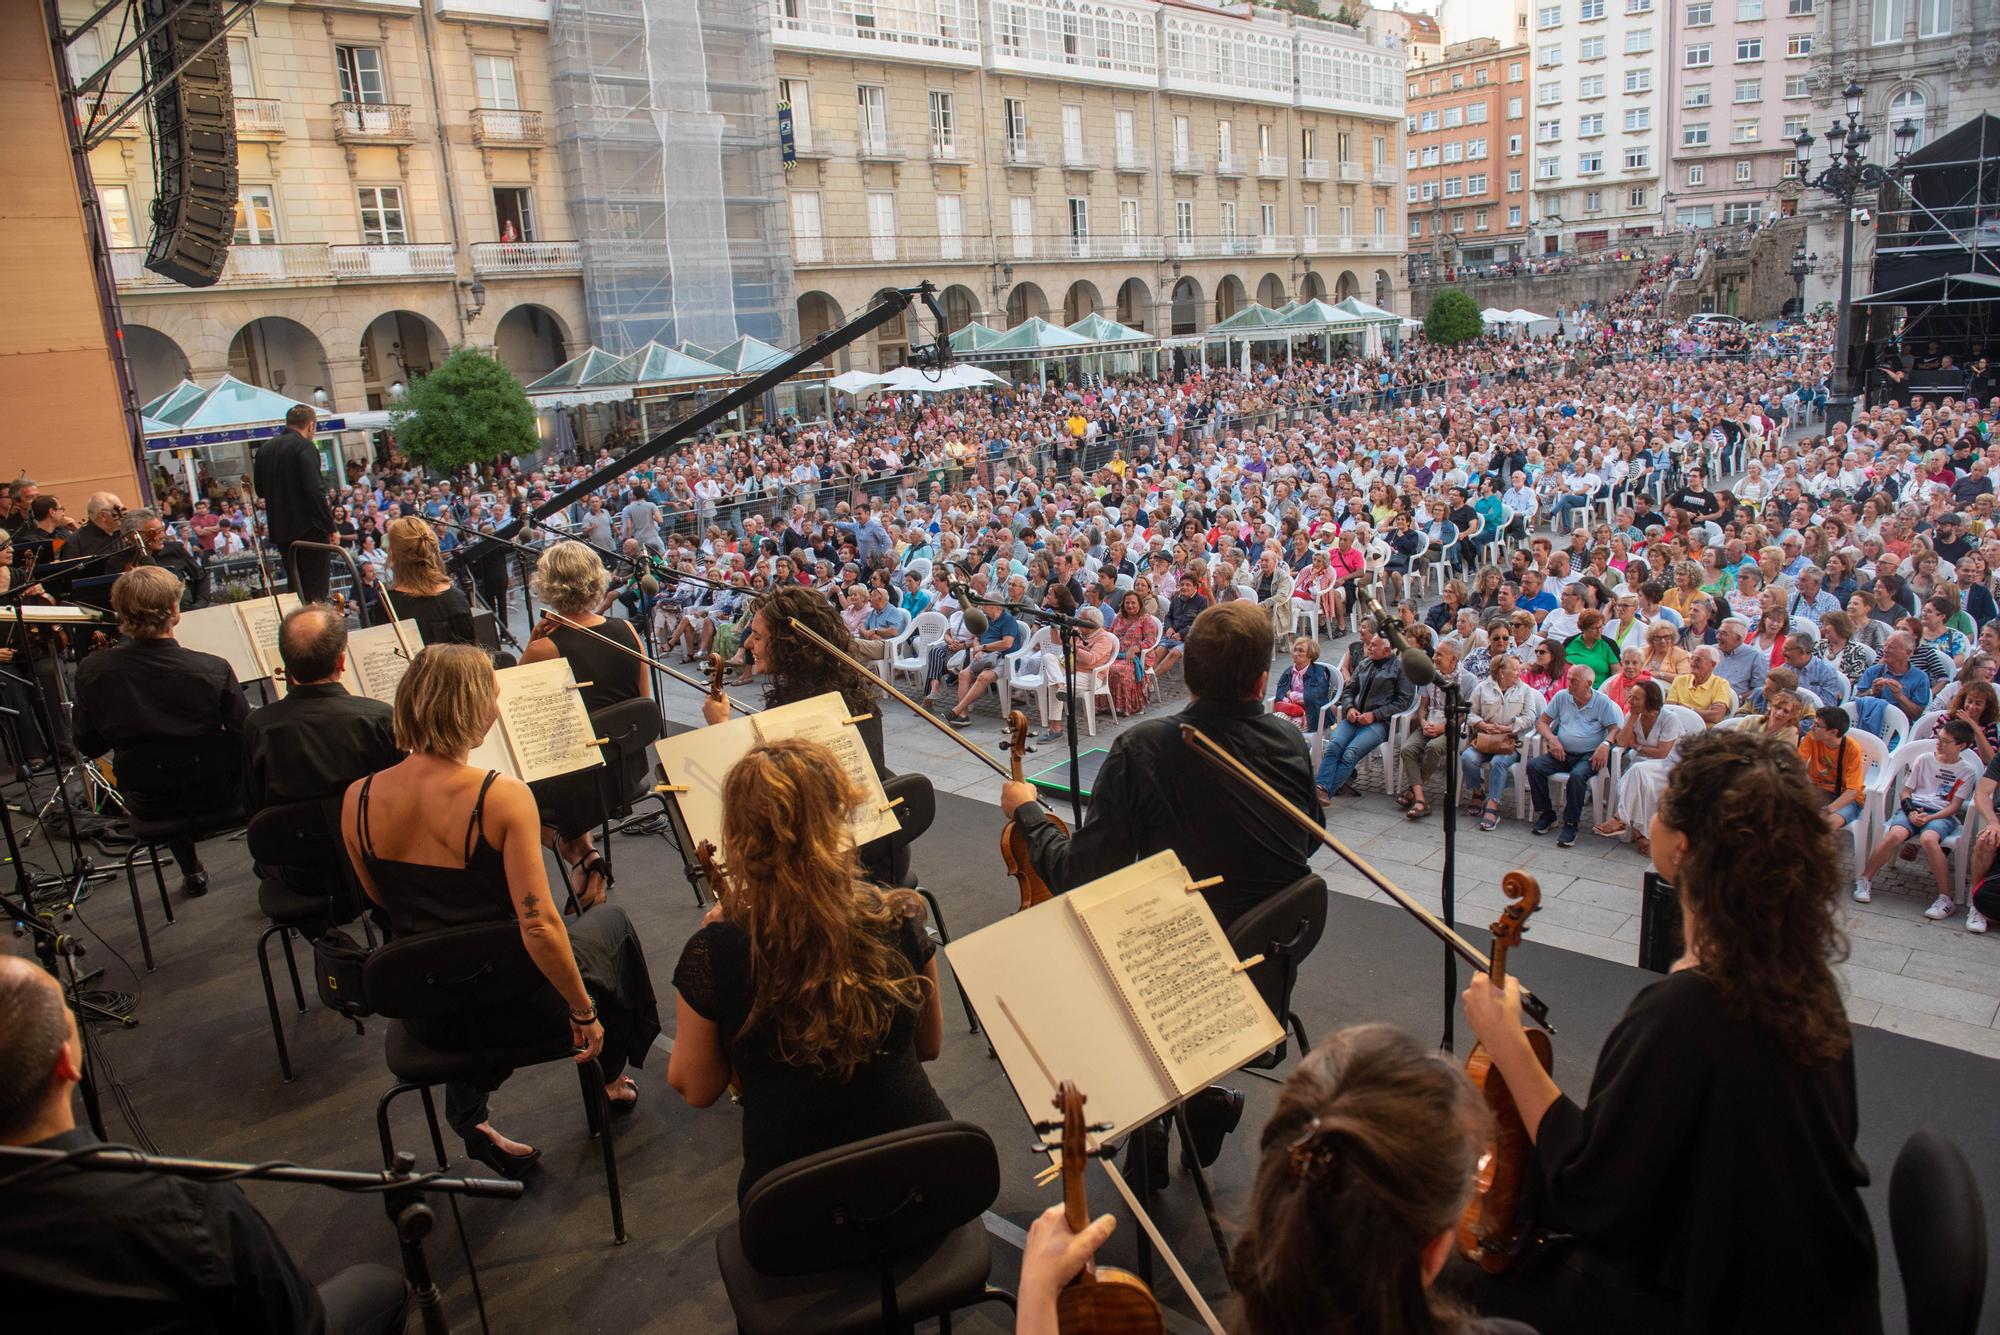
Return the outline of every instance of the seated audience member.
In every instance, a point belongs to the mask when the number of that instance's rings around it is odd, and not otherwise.
[[[457,1016],[403,1022],[420,1042],[448,1050],[483,1039],[495,1045],[552,1047],[566,1039],[584,1058],[598,1056],[606,1078],[604,1093],[614,1112],[635,1106],[639,1090],[623,1068],[642,1064],[659,1025],[651,978],[631,923],[616,905],[599,904],[566,923],[550,895],[542,853],[540,813],[526,784],[465,763],[498,717],[498,686],[486,654],[470,645],[436,645],[419,652],[399,686],[393,719],[396,744],[408,753],[403,761],[348,787],[341,816],[344,841],[370,900],[387,913],[393,938],[481,923],[512,923],[544,980],[535,990],[483,1016],[478,1036]],[[504,1136],[488,1120],[488,1097],[498,1083],[454,1081],[446,1083],[446,1116],[470,1157],[506,1176],[519,1176],[541,1153]]]
[[[1608,765],[1610,734],[1624,721],[1619,708],[1595,688],[1595,677],[1590,668],[1579,665],[1569,668],[1568,687],[1547,702],[1536,725],[1548,749],[1528,762],[1527,775],[1535,816],[1531,831],[1538,836],[1546,833],[1556,820],[1548,787],[1554,774],[1566,774],[1565,803],[1558,847],[1573,846],[1591,780]]]
[[[1678,646],[1678,633],[1670,623],[1657,620],[1647,627],[1645,634],[1645,652],[1642,665],[1650,675],[1657,679],[1669,682],[1689,670],[1690,656],[1688,651]]]
[[[1044,740],[1055,740],[1065,735],[1065,712],[1072,697],[1091,689],[1092,674],[1098,669],[1112,663],[1118,654],[1119,640],[1110,632],[1102,627],[1100,609],[1084,608],[1074,613],[1084,626],[1075,637],[1075,676],[1065,686],[1064,656],[1057,647],[1043,652],[1041,670],[1044,681],[1055,686],[1047,726],[1043,734]]]
[[[424,519],[411,514],[394,519],[387,527],[387,550],[393,576],[386,593],[397,617],[416,621],[423,643],[474,643],[475,634],[471,608],[465,594],[446,574],[437,533]]]
[[[970,724],[970,711],[987,689],[997,683],[1003,659],[1025,642],[1026,636],[1018,620],[996,602],[990,601],[980,606],[989,623],[980,635],[969,664],[959,671],[957,704],[947,712],[947,719],[953,726],[964,727]]]
[[[1731,693],[1728,684],[1715,670],[1717,662],[1717,649],[1713,646],[1699,646],[1689,656],[1689,671],[1673,679],[1665,702],[1693,709],[1710,727],[1719,723],[1730,713]]]
[[[67,1166],[22,1173],[10,1168],[0,1219],[0,1283],[21,1331],[306,1332],[334,1335],[385,1335],[403,1330],[408,1294],[401,1272],[379,1264],[360,1264],[338,1272],[316,1287],[308,1280],[271,1227],[233,1183],[200,1183],[164,1174],[133,1174]],[[88,1129],[77,1126],[73,1099],[85,1059],[76,1024],[57,981],[24,957],[0,957],[0,1144],[76,1153],[99,1143]]]
[[[1650,852],[1647,830],[1678,753],[1679,744],[1689,732],[1684,716],[1668,712],[1658,682],[1648,680],[1630,684],[1624,697],[1626,716],[1612,736],[1612,745],[1628,754],[1619,782],[1616,807],[1619,814],[1593,828],[1596,834],[1630,840],[1642,855]]]
[[[1414,690],[1387,635],[1371,634],[1362,644],[1362,650],[1336,701],[1336,725],[1328,736],[1316,778],[1317,796],[1322,806],[1331,802],[1333,795],[1347,789],[1363,759],[1386,741],[1392,718],[1410,708]]]
[[[285,696],[250,712],[243,726],[245,757],[245,809],[248,814],[276,805],[339,797],[352,781],[395,764],[404,757],[394,738],[392,706],[382,701],[349,693],[342,684],[348,633],[344,618],[325,604],[308,604],[287,613],[280,626],[279,649],[288,685]],[[345,887],[329,884],[306,868],[285,868],[284,883],[295,895],[338,896]]]
[[[1847,735],[1852,724],[1846,709],[1836,705],[1827,705],[1814,712],[1815,726],[1799,738],[1798,749],[1808,777],[1823,807],[1826,822],[1835,829],[1842,828],[1860,818],[1865,787],[1866,760],[1859,746]]]
[[[1523,673],[1523,680],[1528,686],[1541,692],[1546,700],[1561,692],[1567,679],[1567,661],[1561,643],[1543,639],[1528,650],[1529,664]]]
[[[1753,735],[1762,735],[1789,748],[1795,748],[1800,738],[1799,726],[1804,716],[1804,700],[1789,687],[1772,687],[1768,692],[1769,698],[1764,712],[1744,715],[1740,727]],[[1775,670],[1770,680],[1775,681],[1778,674]]]
[[[1756,647],[1748,641],[1751,628],[1742,618],[1731,617],[1724,620],[1717,629],[1716,648],[1718,652],[1715,671],[1731,688],[1739,702],[1748,700],[1761,686],[1770,666],[1769,653]]]
[[[85,656],[77,672],[74,736],[80,752],[90,758],[136,744],[207,737],[216,733],[241,733],[249,707],[228,663],[218,656],[182,648],[172,634],[180,619],[181,584],[161,566],[141,566],[120,575],[112,587],[111,604],[126,642]],[[181,838],[167,844],[183,875],[182,890],[191,897],[206,894],[209,882],[193,840]]]
[[[1491,1136],[1489,1111],[1458,1069],[1392,1025],[1373,1024],[1344,1028],[1314,1049],[1286,1082],[1264,1131],[1245,1229],[1233,1253],[1234,1301],[1225,1318],[1230,1335],[1276,1335],[1306,1331],[1333,1335],[1533,1335],[1515,1321],[1479,1319],[1434,1284],[1454,1251],[1459,1218],[1474,1193],[1479,1161]],[[1017,1328],[1021,1335],[1057,1335],[1057,1295],[1112,1233],[1116,1220],[1106,1214],[1072,1235],[1059,1202],[1036,1218],[1024,1250]]]
[[[599,611],[605,600],[607,574],[599,556],[582,543],[564,540],[541,552],[531,581],[547,608],[520,657],[524,664],[566,659],[586,710],[594,716],[628,700],[652,697],[648,666],[636,655],[642,651],[637,630],[630,621],[606,619]],[[531,788],[543,820],[545,844],[556,851],[567,870],[568,888],[583,909],[602,903],[610,887],[604,858],[595,845],[594,831],[603,813],[602,785],[597,769],[588,769],[538,781]]]
[[[1864,904],[1872,901],[1872,880],[1897,854],[1908,839],[1916,838],[1939,893],[1924,915],[1933,920],[1948,918],[1956,911],[1955,881],[1950,853],[1944,846],[1963,826],[1965,813],[1983,774],[1972,749],[1974,730],[1964,719],[1948,719],[1936,730],[1933,754],[1921,756],[1910,764],[1883,834],[1854,883],[1853,899]]]
[[[1417,710],[1399,751],[1401,773],[1408,785],[1397,800],[1410,820],[1421,819],[1429,814],[1424,788],[1438,763],[1446,758],[1445,697],[1442,687],[1435,682],[1414,688]],[[1458,658],[1455,650],[1450,644],[1440,644],[1432,655],[1441,680],[1452,681],[1458,677]]]
[[[756,746],[724,779],[722,864],[728,885],[684,949],[674,976],[678,1011],[668,1081],[690,1106],[710,1107],[737,1079],[744,1107],[738,1200],[765,1174],[796,1159],[882,1133],[950,1117],[922,1069],[941,1052],[943,1033],[938,974],[920,897],[908,890],[886,890],[863,882],[846,828],[860,796],[828,749],[813,742],[783,741]]]
[[[1590,666],[1598,682],[1609,682],[1620,662],[1620,653],[1617,645],[1603,633],[1603,614],[1594,610],[1586,610],[1579,614],[1577,621],[1578,633],[1563,645],[1567,663]]]
[[[1899,709],[1911,722],[1920,717],[1930,702],[1932,690],[1930,679],[1911,662],[1916,643],[1907,632],[1895,631],[1884,643],[1879,660],[1864,671],[1856,683],[1854,695],[1856,722],[1881,736],[1882,728],[1871,725],[1871,711],[1865,707],[1868,701],[1879,700],[1883,706]],[[1880,710],[1873,710],[1874,717],[1879,718]]]
[[[1330,668],[1319,662],[1320,647],[1316,639],[1301,636],[1291,645],[1291,662],[1280,674],[1274,691],[1272,709],[1298,723],[1303,732],[1317,731],[1321,712],[1331,697],[1332,677]]]
[[[1129,716],[1143,712],[1146,706],[1145,659],[1160,639],[1161,624],[1145,612],[1138,593],[1128,591],[1118,598],[1118,610],[1108,629],[1117,641],[1119,651],[1108,672],[1114,711]],[[1288,608],[1289,593],[1285,597]]]
[[[1479,683],[1468,699],[1467,745],[1459,757],[1469,808],[1478,809],[1483,802],[1479,828],[1490,833],[1500,821],[1500,803],[1512,769],[1545,704],[1543,696],[1520,680],[1520,661],[1509,652],[1493,660],[1490,678]]]
[[[1782,668],[1790,669],[1796,679],[1796,685],[1812,692],[1823,703],[1836,703],[1843,697],[1847,683],[1834,664],[1816,654],[1816,643],[1811,635],[1799,631],[1786,637],[1780,662],[1772,667],[1773,674]],[[1752,697],[1752,705],[1762,708],[1768,687]]]

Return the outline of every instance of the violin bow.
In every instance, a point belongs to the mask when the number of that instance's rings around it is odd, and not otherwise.
[[[1491,973],[1490,959],[1329,831],[1298,808],[1249,767],[1191,724],[1182,723],[1179,731],[1193,749],[1254,792],[1343,859],[1372,884],[1417,919],[1457,955],[1483,973]],[[1523,986],[1521,996],[1523,1013],[1548,1033],[1557,1032],[1549,1022],[1546,1004]]]

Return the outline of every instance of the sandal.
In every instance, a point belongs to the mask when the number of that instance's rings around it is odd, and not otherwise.
[[[580,913],[605,902],[608,895],[609,878],[605,871],[605,863],[601,852],[593,849],[590,854],[572,868],[572,875],[579,870],[584,875],[583,890],[578,892],[572,882],[572,894]],[[590,887],[593,876],[598,880],[598,888],[593,896]]]
[[[1396,796],[1395,801],[1398,806],[1407,809],[1420,799],[1409,793],[1403,793]]]
[[[1406,817],[1412,821],[1424,818],[1430,813],[1430,809],[1423,798],[1419,796],[1406,810]]]
[[[1624,834],[1629,827],[1622,819],[1615,817],[1593,827],[1593,831],[1600,836],[1614,838]]]
[[[1483,832],[1490,832],[1497,828],[1500,820],[1500,810],[1497,802],[1487,801],[1485,811],[1480,820],[1479,827]]]
[[[607,1089],[606,1102],[614,1115],[625,1115],[634,1110],[638,1104],[640,1096],[639,1088],[630,1076],[621,1076],[611,1084],[622,1093],[629,1091],[630,1098],[614,1098]]]

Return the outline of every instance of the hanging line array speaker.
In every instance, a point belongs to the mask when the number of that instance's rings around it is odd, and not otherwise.
[[[224,31],[223,0],[197,0],[177,6],[177,0],[142,0],[143,21],[148,28],[179,8],[178,14],[149,38],[145,53],[150,78],[161,83],[154,99],[158,187],[146,267],[184,285],[200,288],[214,284],[222,273],[234,233],[238,182],[237,144],[227,41],[217,40],[206,52],[201,49]],[[200,51],[176,79],[166,77]]]

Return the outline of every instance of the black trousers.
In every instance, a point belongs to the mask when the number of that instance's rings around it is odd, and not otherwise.
[[[1572,1239],[1563,1239],[1528,1257],[1503,1275],[1490,1275],[1455,1251],[1438,1280],[1439,1286],[1454,1294],[1483,1316],[1508,1318],[1531,1325],[1540,1335],[1595,1335],[1613,1330],[1622,1335],[1680,1335],[1679,1309],[1671,1296],[1645,1287],[1604,1261],[1599,1255]]]
[[[386,1335],[404,1330],[409,1298],[407,1283],[399,1271],[380,1264],[364,1263],[344,1269],[316,1287],[324,1309],[328,1335]]]
[[[308,603],[324,603],[329,594],[329,553],[302,547],[298,539],[284,546],[283,555],[301,601]]]

